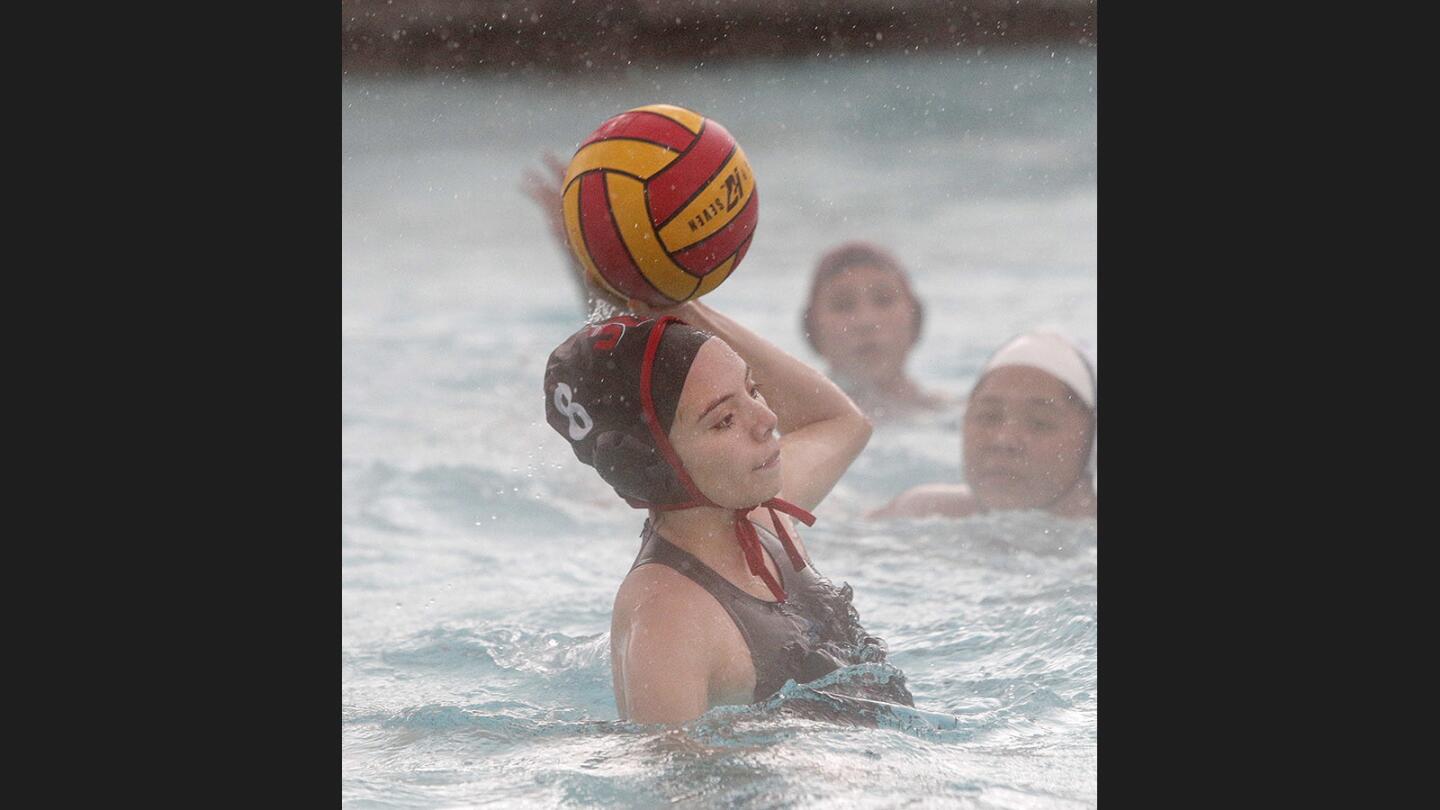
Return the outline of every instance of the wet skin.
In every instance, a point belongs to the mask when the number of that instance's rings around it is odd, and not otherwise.
[[[711,339],[701,347],[686,379],[669,436],[672,444],[699,490],[721,507],[739,508],[759,503],[778,494],[782,481],[781,443],[775,431],[779,421],[752,378],[748,365],[723,341]]]
[[[812,334],[816,347],[835,372],[849,379],[875,385],[903,375],[904,364],[916,337],[916,308],[894,272],[870,265],[856,265],[826,280],[816,294]]]
[[[965,479],[984,510],[1049,509],[1053,511],[1081,485],[1088,454],[1091,425],[1090,411],[1062,381],[1039,369],[1022,366],[1004,366],[989,373],[973,393],[965,415],[963,430]]]

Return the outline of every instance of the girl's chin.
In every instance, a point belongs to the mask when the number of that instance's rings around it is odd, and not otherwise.
[[[726,508],[736,509],[745,508],[753,508],[766,501],[778,496],[780,488],[778,484],[771,487],[759,488],[752,490],[750,496],[746,497],[738,496],[730,501]],[[743,499],[744,503],[737,503]]]

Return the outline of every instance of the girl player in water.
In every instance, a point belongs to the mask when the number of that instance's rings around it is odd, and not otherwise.
[[[719,704],[746,704],[767,699],[790,679],[803,684],[847,664],[884,661],[885,642],[865,634],[851,603],[850,587],[836,588],[817,571],[795,524],[814,524],[813,511],[868,442],[871,422],[833,382],[792,356],[704,304],[691,301],[661,315],[632,300],[630,309],[642,312],[588,325],[562,343],[549,357],[543,382],[547,420],[629,505],[648,510],[638,555],[615,598],[611,629],[612,681],[621,719],[645,723],[688,721]],[[899,674],[868,692],[867,697],[914,705]]]
[[[808,303],[802,314],[802,330],[808,341],[828,364],[828,372],[871,418],[880,421],[908,418],[921,413],[938,410],[953,404],[947,397],[923,389],[907,372],[907,361],[922,332],[923,306],[911,287],[908,275],[893,254],[873,244],[856,241],[839,245],[821,256],[814,272]]]
[[[1095,365],[1077,346],[1058,334],[1040,331],[1019,335],[1002,346],[987,362],[971,394],[962,425],[964,484],[928,484],[912,488],[869,516],[876,519],[934,516],[962,517],[982,512],[1036,509],[1069,518],[1096,517],[1098,501],[1097,487],[1098,405]]]

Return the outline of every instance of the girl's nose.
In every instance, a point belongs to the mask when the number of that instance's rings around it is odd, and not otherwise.
[[[755,420],[755,438],[760,441],[767,440],[778,425],[778,417],[766,404],[755,402],[761,411]]]

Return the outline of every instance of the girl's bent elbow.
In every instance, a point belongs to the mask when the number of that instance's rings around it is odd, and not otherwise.
[[[867,444],[874,431],[874,424],[871,418],[862,412],[857,412],[857,438],[861,442],[862,446]]]

